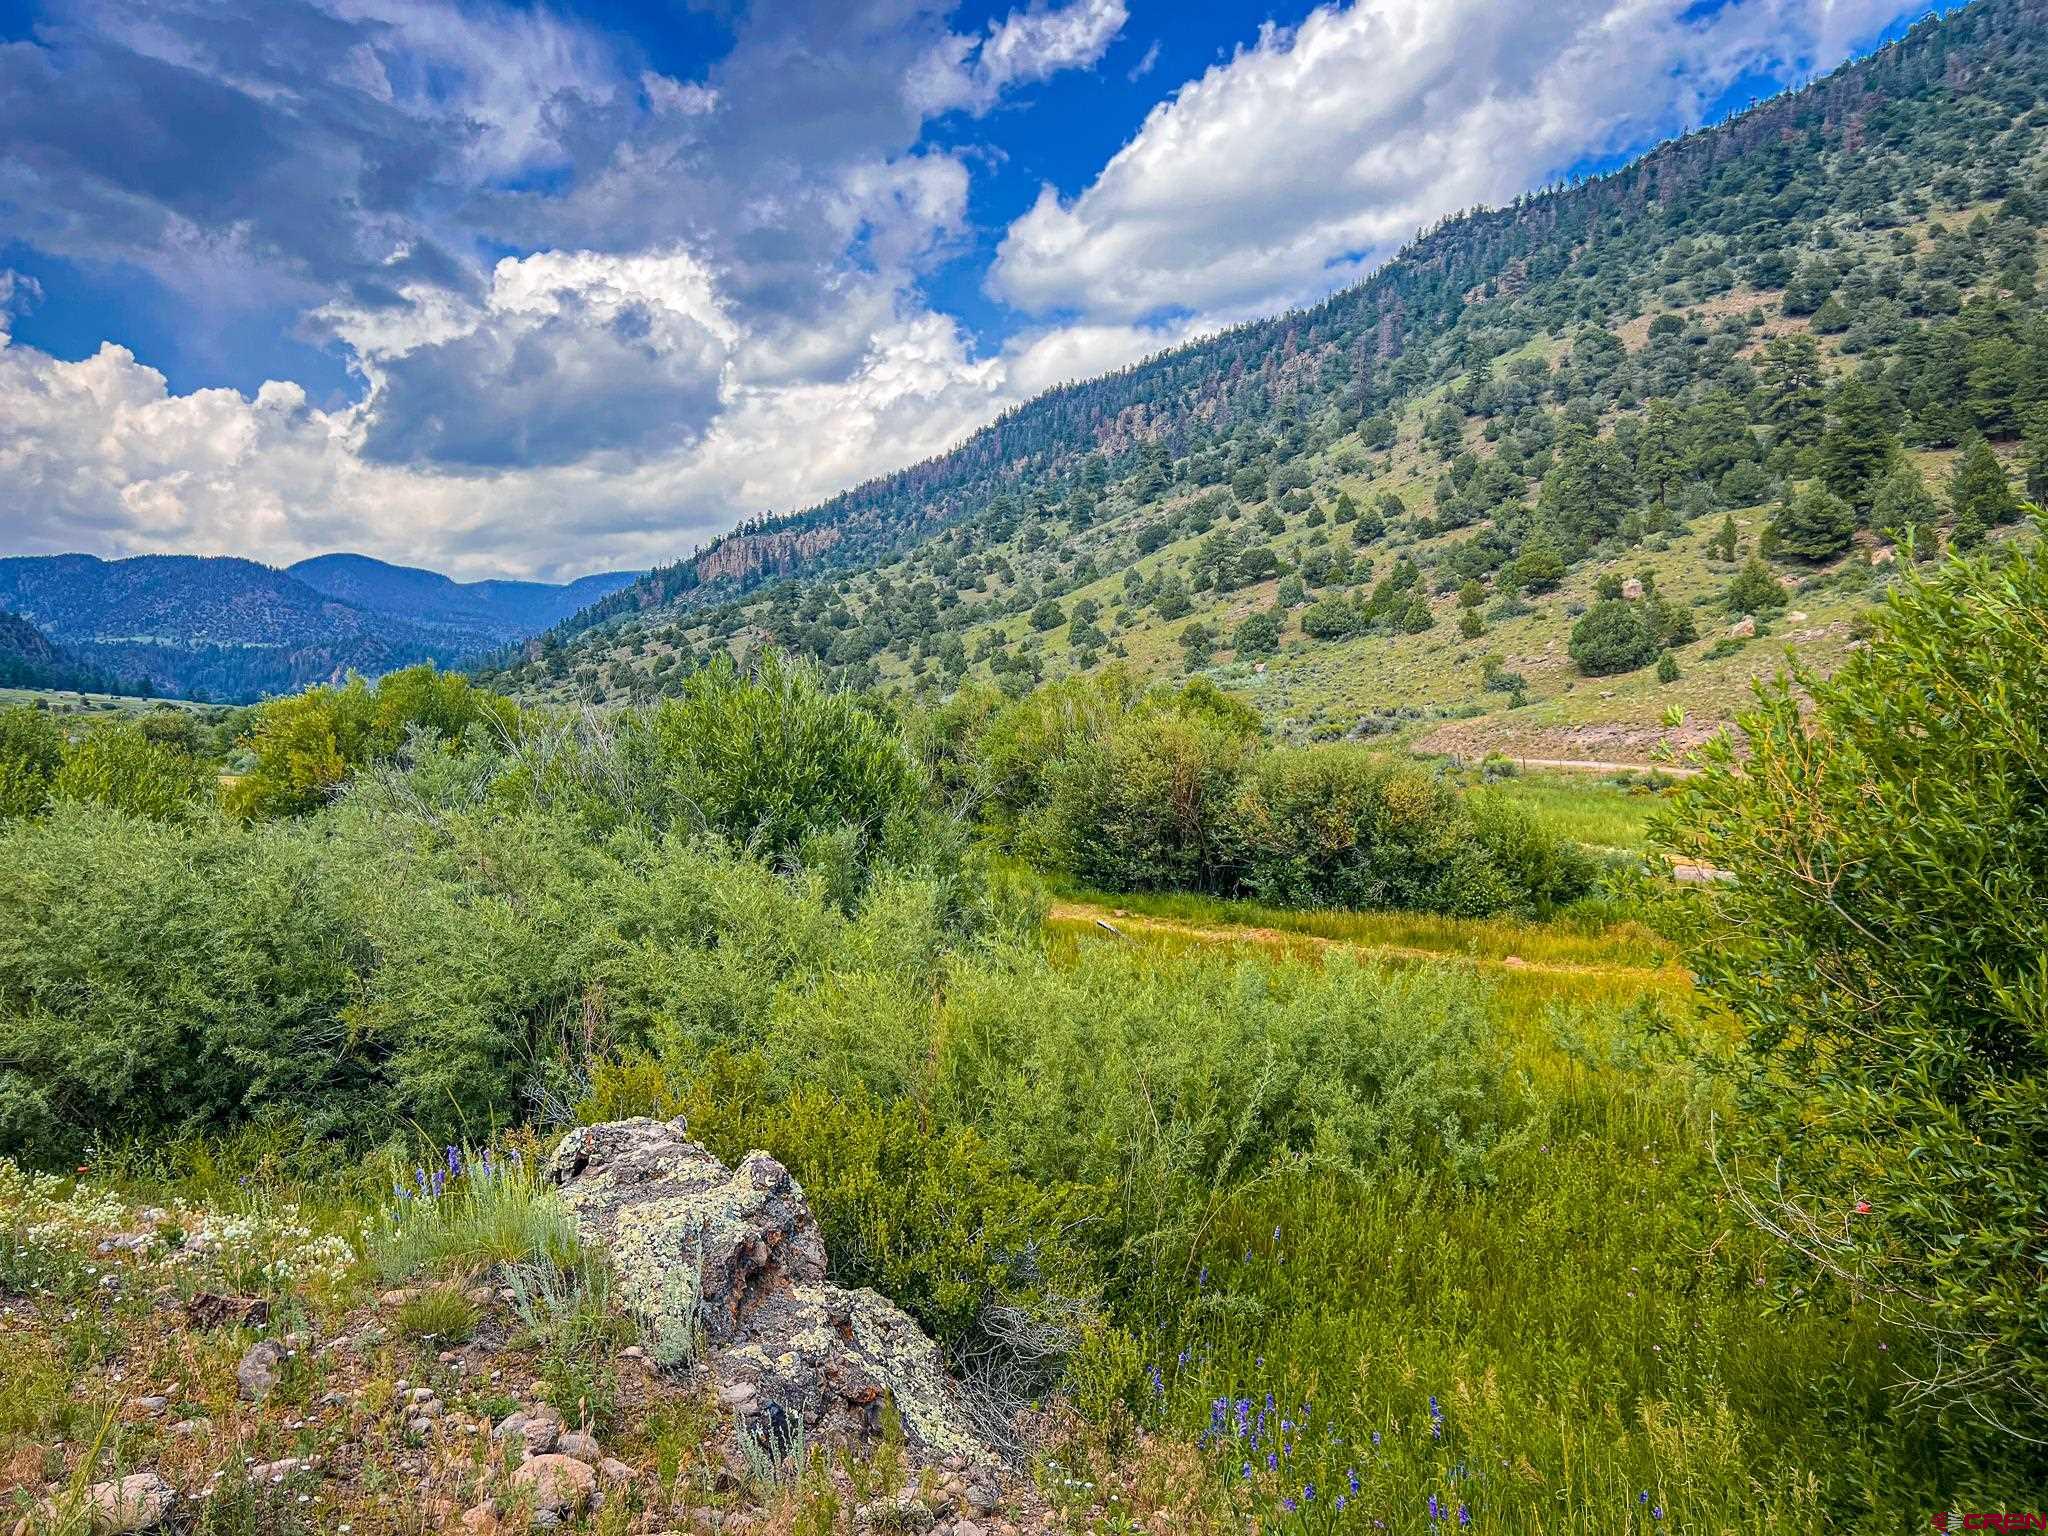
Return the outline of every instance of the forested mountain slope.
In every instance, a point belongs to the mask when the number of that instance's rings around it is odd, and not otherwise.
[[[1792,646],[1821,668],[1842,654],[1905,529],[1920,542],[1998,536],[2048,477],[2048,345],[2039,292],[2048,2],[1981,0],[1810,86],[1662,147],[1611,175],[1444,221],[1367,282],[1306,311],[1248,326],[1031,402],[945,455],[776,523],[755,524],[606,598],[492,675],[528,693],[610,699],[657,693],[719,646],[807,652],[849,679],[942,691],[974,679],[1009,687],[1118,659],[1144,672],[1216,669],[1292,733],[1337,736],[1422,720],[1447,744],[1639,755],[1676,712],[1717,720]]]
[[[0,687],[13,688],[79,690],[105,690],[110,681],[65,652],[32,624],[14,614],[0,610]]]

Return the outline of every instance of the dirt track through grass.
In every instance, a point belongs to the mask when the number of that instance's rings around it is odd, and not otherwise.
[[[1250,944],[1297,955],[1342,950],[1394,961],[1456,963],[1483,970],[1611,980],[1635,978],[1652,985],[1686,981],[1674,964],[1587,963],[1549,959],[1528,960],[1513,952],[1491,956],[1468,949],[1434,948],[1422,945],[1339,937],[1254,923],[1202,922],[1147,914],[1090,902],[1057,899],[1048,909],[1047,925],[1070,932],[1102,932],[1121,937],[1158,937],[1205,944]]]

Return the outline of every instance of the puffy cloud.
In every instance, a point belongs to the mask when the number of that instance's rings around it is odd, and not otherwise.
[[[984,36],[949,34],[929,52],[909,78],[909,97],[928,115],[961,108],[978,115],[991,109],[1005,92],[1018,85],[1041,81],[1066,70],[1094,65],[1121,31],[1128,17],[1124,0],[1074,0],[1063,8],[1035,4],[990,24]]]
[[[1048,187],[1006,233],[989,279],[990,292],[1028,311],[1126,320],[1195,308],[1242,316],[1313,298],[1357,277],[1444,212],[1504,200],[1585,157],[1632,146],[1691,123],[1730,84],[1756,73],[1784,80],[1839,61],[1854,44],[1906,9],[1898,0],[1750,0],[1709,10],[1653,0],[1564,0],[1546,7],[1501,6],[1486,0],[1361,0],[1318,8],[1295,30],[1266,26],[1258,40],[1154,108],[1133,138],[1073,200]]]
[[[224,388],[172,393],[162,375],[116,344],[71,363],[0,336],[0,519],[13,552],[48,553],[85,547],[110,556],[165,549],[243,555],[280,564],[332,549],[358,549],[471,577],[509,573],[556,577],[672,559],[753,511],[796,508],[951,445],[1009,406],[1059,380],[1123,362],[1157,344],[1151,333],[1122,327],[1027,338],[995,357],[975,359],[955,322],[907,303],[879,278],[848,282],[846,324],[805,367],[730,325],[713,286],[687,256],[621,258],[583,251],[502,263],[485,303],[453,320],[454,335],[379,333],[373,390],[358,406],[322,411],[294,383],[266,383],[252,398]],[[514,400],[447,381],[455,361],[480,356],[488,363],[560,326],[601,332],[633,317],[676,328],[719,362],[718,409],[701,413],[695,434],[649,435],[633,403],[610,400],[612,357],[596,381],[550,375],[561,399],[528,399],[516,368],[506,379]],[[574,417],[577,436],[602,429],[633,438],[602,452],[557,456],[541,435]],[[524,463],[496,463],[490,435],[458,414],[472,407],[527,437]],[[378,434],[414,432],[435,413],[444,424],[410,456]],[[630,416],[626,428],[603,428],[581,419],[611,404]],[[390,426],[391,391],[409,392]],[[584,335],[569,354],[604,344]]]
[[[715,300],[708,272],[686,252],[676,251],[619,258],[593,253],[549,253],[500,261],[484,303],[452,335],[444,312],[429,312],[430,333],[379,348],[361,332],[356,346],[373,385],[363,409],[363,452],[374,461],[479,468],[510,468],[566,464],[598,455],[672,449],[695,441],[718,412],[721,379],[737,333]]]

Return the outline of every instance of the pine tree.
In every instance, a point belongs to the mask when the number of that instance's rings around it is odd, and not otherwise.
[[[1729,611],[1739,614],[1753,614],[1770,611],[1785,606],[1787,599],[1783,588],[1760,558],[1752,555],[1728,586],[1723,598]]]
[[[1675,401],[1660,396],[1652,400],[1647,408],[1643,428],[1636,442],[1635,463],[1637,477],[1648,494],[1661,506],[1668,505],[1672,491],[1683,475],[1686,459],[1683,425]]]
[[[2027,500],[2037,508],[2048,508],[2048,417],[2037,416],[2027,435],[2024,477],[2024,493]]]
[[[1820,479],[1829,491],[1859,510],[1868,510],[1880,480],[1895,451],[1884,408],[1875,390],[1861,378],[1852,376],[1840,385],[1831,404],[1830,421],[1820,443]]]
[[[1851,504],[1819,485],[1811,485],[1784,503],[1772,521],[1771,528],[1778,550],[1812,561],[1823,561],[1847,549],[1857,524]]]
[[[1818,441],[1824,424],[1823,372],[1817,343],[1810,336],[1792,335],[1775,339],[1766,347],[1763,387],[1764,399],[1763,419],[1774,428],[1776,445],[1808,446]]]
[[[1723,562],[1731,562],[1736,558],[1738,543],[1738,529],[1731,513],[1726,517],[1707,547],[1712,557]]]
[[[2016,520],[2019,513],[2018,499],[2013,494],[2004,468],[1985,439],[1974,436],[1964,448],[1955,463],[1947,488],[1950,509],[1957,521],[1957,537],[1960,544],[1965,520],[1973,524],[1978,538],[1986,529]]]
[[[1940,514],[1940,508],[1919,470],[1911,461],[1901,457],[1876,489],[1872,505],[1872,524],[1890,538],[1903,541],[1912,534],[1916,552],[1923,558],[1932,553],[1933,543],[1927,532]]]

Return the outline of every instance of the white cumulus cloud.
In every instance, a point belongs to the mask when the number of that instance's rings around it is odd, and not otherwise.
[[[1756,72],[1785,82],[1834,63],[1905,8],[1898,0],[1742,0],[1702,15],[1673,0],[1567,0],[1541,7],[1499,5],[1491,0],[1363,0],[1318,8],[1296,29],[1267,26],[1256,40],[1152,110],[1133,139],[1071,200],[1049,186],[1005,234],[989,279],[990,292],[1027,311],[1127,320],[1192,309],[1247,316],[1319,296],[1363,274],[1421,227],[1458,208],[1503,201],[1588,156],[1619,150],[1696,123],[1708,103],[1735,82]]]
[[[1012,87],[1042,81],[1066,70],[1095,65],[1121,31],[1128,17],[1124,0],[1075,0],[1062,8],[1038,4],[1013,12],[980,35],[951,34],[937,43],[913,73],[908,88],[912,100],[928,115],[961,108],[977,115],[989,111]]]

